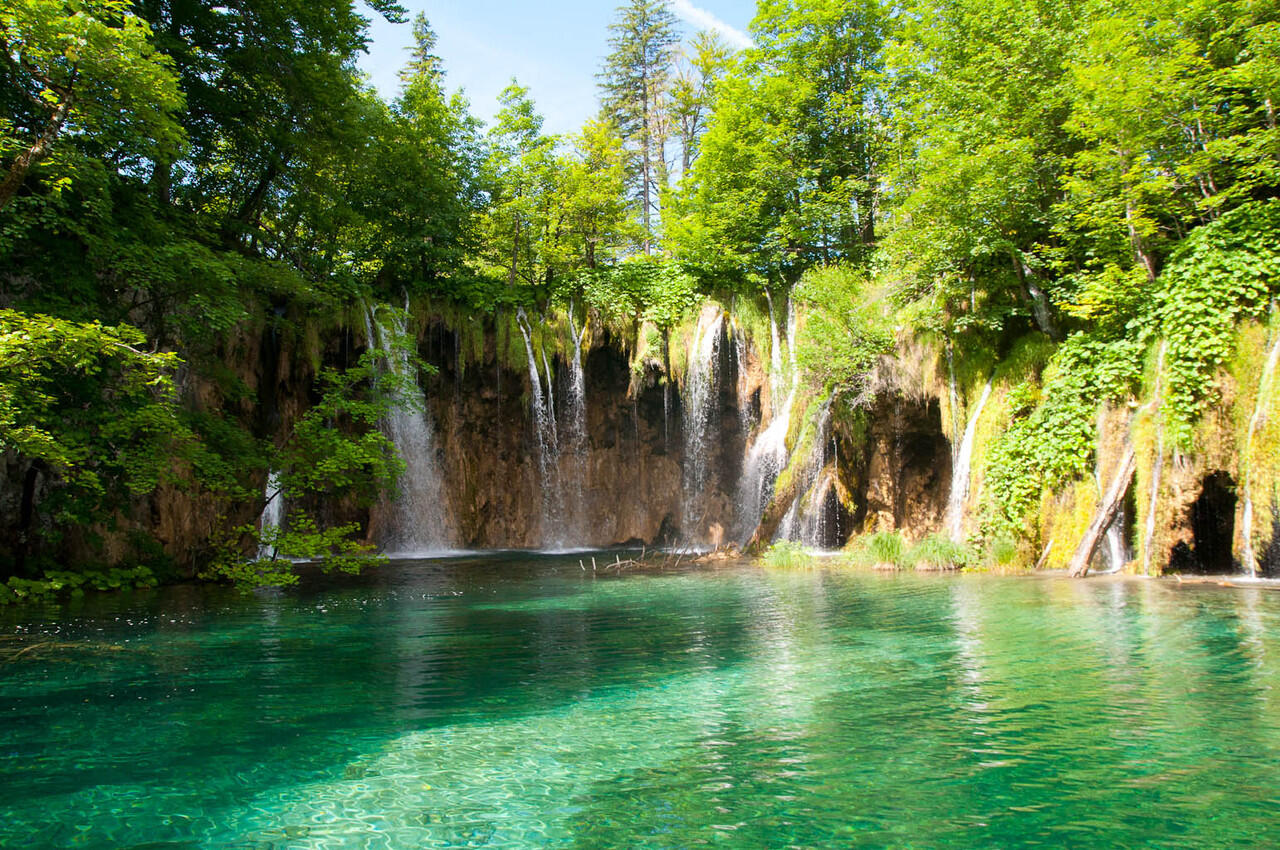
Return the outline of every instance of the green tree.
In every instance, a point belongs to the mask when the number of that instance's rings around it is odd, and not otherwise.
[[[678,130],[681,156],[681,176],[688,174],[697,156],[699,142],[705,131],[714,103],[716,82],[727,73],[732,50],[716,32],[704,31],[696,35],[688,49],[681,50],[677,60],[677,69],[671,92],[671,116]]]
[[[679,38],[676,21],[665,0],[631,0],[617,10],[617,18],[610,26],[610,49],[601,74],[604,113],[618,129],[629,153],[629,167],[637,210],[643,231],[641,250],[648,255],[654,251],[656,226],[660,218],[660,196],[667,183],[666,145],[669,136],[668,115],[672,67]]]
[[[182,144],[182,132],[172,116],[183,104],[171,63],[153,48],[149,24],[132,12],[126,0],[91,0],[70,6],[58,0],[10,0],[0,11],[0,83],[5,110],[0,120],[0,156],[5,174],[0,183],[0,210],[9,205],[34,167],[49,161],[51,183],[68,180],[78,165],[67,137],[89,144],[120,165],[138,166],[148,159],[174,158]]]

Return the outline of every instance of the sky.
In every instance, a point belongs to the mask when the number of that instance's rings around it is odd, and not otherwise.
[[[445,64],[447,90],[463,89],[471,102],[473,114],[488,122],[497,110],[497,96],[513,77],[529,88],[550,133],[575,133],[597,110],[596,75],[608,50],[608,29],[619,0],[401,0],[412,18],[423,11],[438,36],[437,53]],[[369,53],[359,63],[384,98],[395,98],[399,88],[398,72],[407,60],[412,24],[391,25],[370,10],[365,10],[372,18]],[[745,34],[755,9],[755,0],[671,0],[670,4],[687,36],[707,27],[719,29],[727,42],[741,46],[750,43]]]

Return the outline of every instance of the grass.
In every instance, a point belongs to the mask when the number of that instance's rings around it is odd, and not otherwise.
[[[921,540],[906,553],[906,562],[917,569],[930,570],[945,570],[962,568],[968,565],[971,560],[971,554],[968,548],[952,541],[943,534],[933,534]]]
[[[810,567],[813,563],[814,559],[812,555],[802,544],[789,541],[780,541],[775,543],[759,558],[763,564],[770,567],[793,569]]]
[[[855,538],[849,546],[850,560],[854,565],[883,569],[905,569],[908,565],[907,556],[908,546],[901,533],[895,532],[878,532],[869,536]]]

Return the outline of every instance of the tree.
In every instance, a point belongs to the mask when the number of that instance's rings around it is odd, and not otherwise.
[[[876,242],[884,116],[881,46],[890,23],[887,7],[875,0],[851,3],[840,0],[772,0],[762,3],[751,29],[757,46],[744,52],[731,70],[716,85],[715,107],[691,172],[667,224],[680,256],[707,276],[742,279],[744,272],[761,284],[791,286],[809,266],[845,261],[867,268]]]
[[[610,51],[601,74],[604,113],[617,128],[629,152],[631,178],[643,234],[641,248],[646,255],[653,252],[661,189],[667,184],[666,144],[668,136],[668,104],[671,69],[679,38],[675,18],[664,0],[630,0],[630,4],[619,7],[617,19],[610,26]]]
[[[129,497],[149,493],[171,473],[171,459],[188,433],[178,420],[176,392],[170,376],[180,361],[173,355],[143,351],[144,334],[134,327],[70,322],[50,316],[0,309],[0,453],[17,457],[23,471],[18,519],[4,567],[20,574],[26,567],[27,553],[43,528],[98,522],[125,506]],[[37,486],[43,478],[47,497],[37,499]]]
[[[557,163],[554,156],[555,139],[542,134],[543,120],[525,88],[514,81],[500,95],[501,108],[488,135],[489,157],[485,167],[489,198],[481,225],[484,265],[488,273],[503,282],[506,298],[518,303],[541,301],[544,305],[550,297],[549,285],[554,273],[542,248],[555,211],[553,202]]]
[[[174,158],[182,143],[182,134],[172,115],[183,103],[171,62],[153,48],[149,24],[131,12],[126,0],[91,0],[71,6],[58,0],[11,0],[0,13],[0,79],[4,88],[5,117],[0,120],[0,158],[5,163],[0,188],[0,210],[9,205],[34,167],[55,156],[68,133],[93,144],[102,153],[118,162],[137,166],[147,159]],[[70,161],[62,161],[54,179],[66,179],[74,167]]]
[[[671,94],[671,113],[678,129],[681,154],[681,177],[688,174],[697,155],[699,141],[704,133],[714,104],[715,84],[727,71],[732,51],[717,33],[705,30],[696,35],[690,49],[681,51],[677,65],[677,71]]]
[[[558,171],[560,178],[555,204],[562,216],[564,231],[560,240],[561,265],[591,270],[612,259],[630,235],[626,220],[625,162],[621,140],[611,125],[598,119],[587,122],[573,142],[574,148],[564,159]]]

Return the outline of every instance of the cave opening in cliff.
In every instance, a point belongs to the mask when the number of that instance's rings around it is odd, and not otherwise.
[[[1235,480],[1228,472],[1216,471],[1202,478],[1200,494],[1190,508],[1189,522],[1192,539],[1190,545],[1181,544],[1176,548],[1170,564],[1171,571],[1205,574],[1226,574],[1234,571],[1233,546],[1237,493]]]

